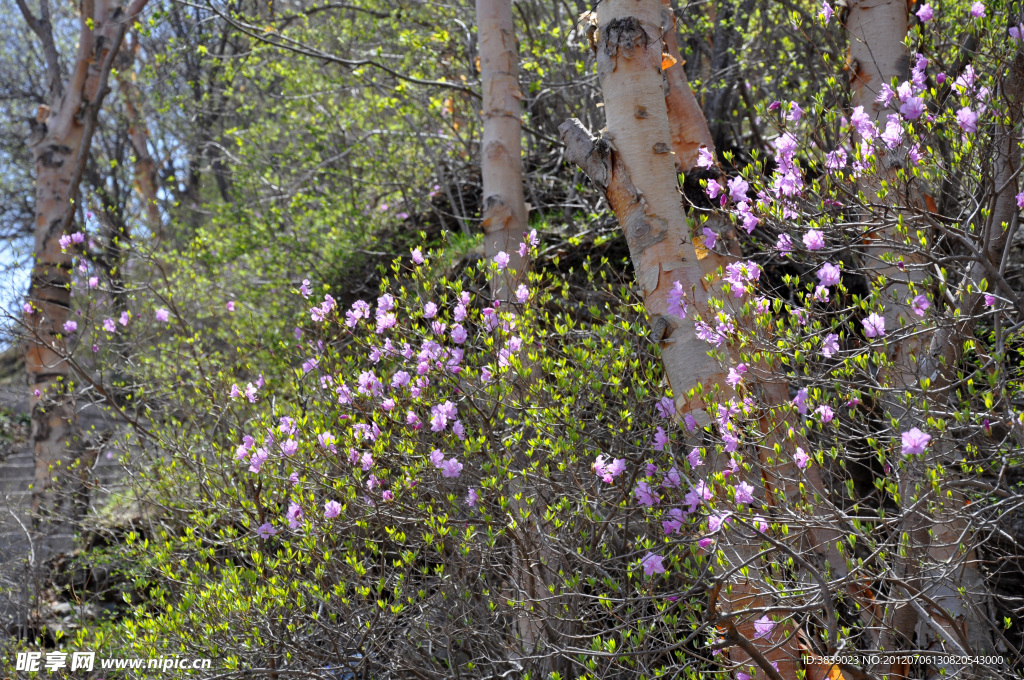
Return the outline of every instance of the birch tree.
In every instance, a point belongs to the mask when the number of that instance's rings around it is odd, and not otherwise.
[[[496,299],[506,299],[524,273],[527,261],[517,248],[527,227],[527,214],[522,185],[521,136],[521,94],[518,79],[518,58],[511,0],[476,0],[481,84],[483,95],[483,134],[481,142],[481,167],[483,182],[482,222],[485,257],[490,261],[504,252],[503,272],[492,281],[492,293]],[[517,274],[511,277],[510,270]]]
[[[39,42],[46,60],[50,104],[40,107],[32,125],[30,142],[35,158],[34,261],[28,298],[24,308],[26,325],[25,360],[31,394],[32,438],[36,468],[32,504],[45,520],[44,535],[53,531],[62,518],[76,516],[79,491],[74,491],[75,444],[74,381],[68,356],[74,346],[77,321],[69,316],[72,258],[85,240],[80,232],[72,233],[75,211],[79,209],[79,185],[86,165],[99,111],[109,90],[109,78],[124,35],[143,10],[147,0],[134,0],[124,5],[106,0],[87,0],[80,5],[77,49],[66,70],[55,39],[49,0],[41,0],[36,12],[23,0],[17,0],[22,15]]]

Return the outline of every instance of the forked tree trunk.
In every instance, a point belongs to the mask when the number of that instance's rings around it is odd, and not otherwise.
[[[48,1],[41,2],[39,19],[23,1],[18,4],[28,25],[41,41],[49,72],[50,106],[40,107],[30,140],[36,167],[34,246],[35,257],[28,299],[32,313],[27,313],[24,349],[32,415],[31,435],[35,461],[33,507],[37,514],[37,560],[55,548],[66,548],[68,535],[55,542],[55,537],[68,531],[69,524],[82,510],[81,485],[77,465],[72,375],[66,356],[73,350],[75,333],[66,329],[70,314],[71,266],[75,245],[62,252],[60,238],[69,231],[77,203],[78,187],[87,159],[98,112],[106,93],[111,67],[126,29],[139,15],[147,0],[133,0],[126,9],[108,0],[87,0],[82,3],[77,51],[66,83],[61,80],[57,49],[50,26]]]
[[[524,278],[527,260],[519,255],[519,247],[527,226],[527,214],[522,183],[521,138],[521,93],[518,81],[518,61],[515,33],[510,0],[476,0],[483,107],[482,111],[483,129],[481,167],[483,183],[483,222],[485,255],[489,261],[502,251],[509,256],[508,268],[491,281],[492,294],[497,299],[507,299],[518,281]]]
[[[704,396],[716,390],[729,392],[719,363],[708,355],[705,344],[696,339],[693,318],[681,318],[670,311],[669,294],[677,280],[682,285],[686,301],[706,315],[709,283],[705,282],[707,251],[698,252],[678,192],[662,65],[662,17],[660,0],[605,0],[598,7],[597,65],[607,114],[607,139],[594,140],[577,120],[567,121],[560,129],[568,160],[578,164],[604,192],[624,231],[652,330],[652,339],[660,345],[664,370],[680,413],[692,413],[698,422],[709,423]],[[795,677],[796,661],[790,650],[765,648],[763,653],[749,641],[754,639],[752,622],[745,622],[735,628],[749,648],[765,662],[761,668],[771,677]],[[764,604],[755,578],[731,584],[732,592],[722,597],[736,610]],[[757,552],[738,545],[736,559],[747,562]],[[764,659],[778,663],[778,672]]]

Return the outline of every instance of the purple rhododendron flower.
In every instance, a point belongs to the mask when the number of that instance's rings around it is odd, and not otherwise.
[[[412,260],[415,264],[419,265],[424,263],[424,258],[422,252],[420,248],[416,248],[411,251],[411,256]]]
[[[469,488],[466,500],[466,504],[470,507],[474,507],[480,498],[474,488]]]
[[[707,249],[714,249],[717,242],[718,236],[717,232],[705,226],[703,228],[704,244]]]
[[[341,506],[339,502],[333,500],[325,502],[325,506],[324,517],[327,519],[331,519],[337,517],[341,511]]]
[[[709,149],[705,146],[701,146],[698,152],[697,166],[705,169],[713,167],[715,160]]]
[[[823,233],[818,230],[812,229],[803,235],[802,239],[807,249],[813,251],[819,250],[825,247],[825,242]]]
[[[847,160],[847,155],[845,150],[840,147],[830,152],[826,156],[826,161],[825,166],[827,170],[839,170],[846,166]]]
[[[671,519],[661,521],[665,535],[669,535],[675,533],[679,533],[684,521],[684,514],[682,510],[678,508],[673,508],[667,513]]]
[[[749,185],[742,176],[735,176],[727,181],[731,199],[736,203],[740,203],[746,200],[746,194],[749,189]]]
[[[916,15],[923,24],[932,20],[934,16],[934,11],[930,4],[923,4],[920,8],[916,13]]]
[[[667,295],[667,313],[682,318],[687,318],[686,306],[683,297],[683,290],[682,285],[679,281],[675,281],[672,288]]]
[[[658,451],[663,451],[665,446],[668,442],[668,437],[663,428],[659,426],[656,430],[654,438],[654,448]]]
[[[830,6],[826,0],[822,4],[821,11],[819,15],[824,21],[824,25],[828,25],[833,15],[833,10]]]
[[[639,504],[650,507],[660,502],[660,497],[652,489],[646,481],[640,481],[634,489],[634,494]]]
[[[899,111],[902,116],[908,120],[916,120],[925,112],[926,108],[923,98],[919,97],[911,97],[901,104]]]
[[[453,457],[453,458],[444,461],[441,467],[442,475],[447,478],[454,478],[459,477],[464,466]]]
[[[822,347],[822,354],[827,358],[831,358],[839,350],[838,341],[838,334],[830,333],[824,339]]]
[[[673,466],[665,475],[663,481],[663,487],[668,488],[680,488],[682,485],[682,478],[677,468]]]
[[[699,449],[695,447],[691,451],[687,456],[688,461],[693,468],[701,466],[705,463],[704,462]]]
[[[68,320],[63,324],[63,328],[65,332],[70,334],[76,331],[78,326],[77,322],[72,320]]]
[[[663,418],[671,418],[675,411],[675,405],[673,399],[668,396],[664,396],[655,405],[655,409],[659,416]]]
[[[988,294],[984,294],[984,304],[989,307],[993,306],[996,300],[995,296]]]
[[[426,303],[423,308],[423,316],[428,319],[433,317],[437,314],[438,308],[436,304],[432,301]]]
[[[272,524],[268,523],[264,523],[257,528],[256,532],[259,537],[264,540],[268,539],[272,536],[278,533],[276,529]]]
[[[648,552],[643,559],[641,563],[645,573],[647,576],[651,576],[656,573],[665,573],[665,568],[663,565],[663,556],[654,553]]]
[[[930,303],[925,294],[920,294],[913,298],[911,305],[911,311],[918,316],[922,318],[925,314],[925,311],[930,307]]]
[[[795,462],[800,469],[806,469],[810,462],[810,457],[801,447],[797,447],[793,458]]]
[[[881,337],[885,336],[885,319],[876,313],[872,312],[869,316],[861,321],[866,337],[870,338]]]
[[[985,6],[982,2],[978,1],[971,5],[970,13],[972,17],[977,18],[984,18],[986,15],[986,10]]]
[[[969,134],[977,131],[978,114],[968,107],[963,107],[957,111],[956,116],[958,124],[963,131]]]
[[[737,503],[744,504],[748,504],[753,503],[754,499],[753,495],[754,487],[746,482],[740,482],[735,488],[735,499]]]
[[[832,409],[827,405],[822,405],[815,409],[815,413],[819,416],[823,423],[828,423],[832,421],[834,417],[834,413]]]
[[[302,508],[297,504],[291,501],[286,515],[290,528],[295,529],[299,528],[301,525],[301,520],[303,517],[303,513]]]
[[[766,615],[761,617],[761,618],[754,622],[755,632],[755,638],[766,638],[770,636],[776,624]]]
[[[796,396],[792,401],[793,404],[801,415],[805,415],[807,412],[808,388],[801,388],[798,392]]]
[[[829,286],[838,284],[840,282],[841,274],[841,269],[830,263],[826,263],[821,268],[816,275],[822,286]]]
[[[505,251],[501,251],[492,259],[497,265],[499,270],[504,270],[508,265],[510,261],[510,257]]]
[[[907,431],[902,433],[902,455],[917,455],[922,454],[931,438],[931,436],[915,427]]]

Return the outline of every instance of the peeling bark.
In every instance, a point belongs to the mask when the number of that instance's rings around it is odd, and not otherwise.
[[[24,343],[26,370],[31,391],[32,439],[35,461],[33,507],[37,514],[36,529],[41,535],[38,558],[43,558],[53,547],[51,539],[59,531],[67,531],[67,523],[80,514],[82,490],[77,471],[75,418],[71,369],[65,357],[73,349],[63,325],[69,320],[73,249],[63,253],[59,241],[72,224],[79,183],[85,167],[98,112],[107,93],[110,71],[126,30],[142,10],[147,0],[134,0],[125,8],[105,0],[83,3],[78,48],[69,80],[53,90],[54,96],[49,107],[41,107],[30,140],[36,167],[34,242],[35,263],[32,271],[28,299],[33,311],[25,317],[27,331]],[[55,47],[51,32],[36,30],[47,52]],[[36,22],[26,6],[20,6],[30,27]]]
[[[676,167],[681,172],[688,172],[696,167],[699,149],[704,145],[714,155],[715,149],[714,142],[701,108],[689,84],[684,67],[685,63],[680,54],[677,37],[675,19],[671,6],[671,0],[662,0],[663,50],[668,59],[663,59],[664,73],[667,86],[665,95]]]

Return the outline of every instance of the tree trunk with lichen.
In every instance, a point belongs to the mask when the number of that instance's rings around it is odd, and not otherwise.
[[[524,278],[527,260],[518,253],[527,225],[527,214],[522,183],[521,138],[521,93],[518,81],[518,60],[514,25],[510,0],[476,0],[483,106],[482,110],[483,134],[481,145],[481,168],[483,184],[483,204],[482,221],[485,255],[489,261],[503,251],[509,256],[508,268],[490,282],[494,299],[508,299],[516,284]]]

